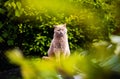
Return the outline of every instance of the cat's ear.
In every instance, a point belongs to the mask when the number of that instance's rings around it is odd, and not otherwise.
[[[64,26],[65,27],[66,27],[66,23],[62,25]]]
[[[56,26],[58,25],[53,25],[54,28],[58,27]]]

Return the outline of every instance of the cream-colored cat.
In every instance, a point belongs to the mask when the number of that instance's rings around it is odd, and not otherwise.
[[[54,34],[53,39],[51,43],[50,47],[48,51],[48,56],[51,57],[58,57],[62,56],[67,57],[70,55],[70,51],[68,42],[67,31],[66,24],[63,24],[59,25],[55,25],[54,28]]]

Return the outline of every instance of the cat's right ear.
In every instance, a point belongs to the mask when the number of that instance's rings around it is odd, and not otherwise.
[[[66,23],[62,25],[64,25],[64,27],[66,27]]]

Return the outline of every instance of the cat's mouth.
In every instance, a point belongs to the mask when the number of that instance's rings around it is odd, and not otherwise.
[[[63,35],[64,34],[60,32],[59,35],[60,36],[62,37]]]
[[[61,37],[65,36],[61,33],[60,33],[55,36],[59,37]]]

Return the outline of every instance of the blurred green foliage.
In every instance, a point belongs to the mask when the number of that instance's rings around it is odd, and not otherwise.
[[[77,50],[76,51],[78,52],[72,52],[76,55],[71,55],[71,57],[65,60],[61,60],[60,64],[58,64],[55,60],[47,61],[42,60],[39,58],[29,59],[25,59],[23,55],[21,55],[21,51],[17,50],[8,51],[7,55],[10,60],[11,63],[14,63],[20,66],[21,68],[22,75],[24,79],[59,79],[58,74],[60,74],[64,77],[70,77],[74,75],[80,75],[84,77],[84,79],[119,79],[120,73],[119,54],[120,52],[119,47],[120,49],[119,37],[110,36],[113,34],[120,35],[120,0],[33,0],[0,0],[0,55],[1,55],[0,60],[4,60],[3,57],[5,56],[1,54],[1,53],[6,51],[7,50],[15,47],[19,47],[23,52],[23,54],[29,56],[29,55],[33,55],[40,56],[47,55],[47,51],[50,45],[51,40],[53,37],[53,25],[56,24],[67,23],[68,33],[68,38],[70,46],[71,51]],[[5,66],[3,62],[0,62],[1,65]],[[85,51],[82,50],[84,49]]]
[[[71,50],[75,50],[79,48],[81,48],[88,49],[92,43],[101,40],[105,40],[109,41],[109,35],[115,31],[119,26],[120,21],[118,17],[120,17],[119,14],[119,7],[120,1],[118,0],[113,0],[115,1],[109,0],[51,0],[53,1],[45,0],[41,0],[43,1],[38,0],[32,1],[34,0],[0,0],[0,50],[2,51],[8,49],[12,47],[18,47],[23,50],[24,54],[27,55],[37,55],[41,56],[46,55],[52,38],[53,36],[53,25],[56,24],[67,23],[68,33],[70,48]],[[118,32],[117,30],[117,34],[119,34]]]
[[[65,59],[61,57],[60,61],[56,61],[58,60],[54,58],[48,59],[50,60],[45,60],[38,58],[33,58],[27,59],[23,56],[21,51],[18,49],[10,50],[6,52],[6,55],[9,59],[11,63],[15,64],[20,66],[22,75],[22,79],[119,79],[120,77],[120,50],[116,49],[119,48],[120,48],[120,45],[117,45],[120,43],[120,39],[117,39],[120,38],[119,36],[116,38],[116,36],[112,36],[111,38],[111,42],[113,43],[109,44],[108,42],[104,41],[97,42],[92,45],[91,46],[91,51],[88,51],[88,54],[84,53],[84,51],[81,51],[82,54],[79,53],[81,52],[74,52],[70,57]],[[119,40],[119,43],[114,43],[118,41],[115,41],[118,40]],[[114,40],[112,39],[116,39],[117,40]],[[118,50],[117,52],[115,51]],[[75,78],[76,77],[78,78]]]

